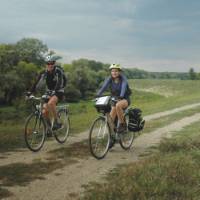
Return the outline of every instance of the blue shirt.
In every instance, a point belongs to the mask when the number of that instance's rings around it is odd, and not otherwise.
[[[101,96],[104,91],[108,89],[109,86],[111,90],[111,95],[114,96],[115,96],[127,99],[129,98],[128,89],[127,90],[128,86],[128,82],[127,79],[124,75],[120,75],[119,80],[119,82],[115,83],[111,76],[106,79],[103,84],[101,88],[96,95]]]

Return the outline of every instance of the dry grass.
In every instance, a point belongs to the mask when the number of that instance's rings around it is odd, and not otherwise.
[[[184,200],[190,200],[188,199],[196,200],[200,199],[200,132],[199,134],[200,126],[198,122],[182,130],[181,134],[172,139],[167,139],[160,144],[158,148],[159,151],[149,158],[140,162],[131,164],[116,168],[113,172],[108,175],[105,183],[97,184],[99,183],[91,183],[87,188],[85,195],[84,200],[90,200],[94,199],[99,200],[111,199],[120,200],[124,199],[129,200],[137,199],[144,200],[167,200],[171,199]]]

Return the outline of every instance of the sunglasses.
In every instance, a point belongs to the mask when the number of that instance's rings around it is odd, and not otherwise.
[[[54,65],[56,63],[54,62],[47,62],[47,65]]]

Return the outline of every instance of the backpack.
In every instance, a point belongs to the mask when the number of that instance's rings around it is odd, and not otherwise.
[[[142,117],[142,111],[138,108],[129,108],[128,113],[129,116],[128,129],[130,131],[136,132],[141,130],[143,129],[145,124],[145,120]]]
[[[63,80],[63,86],[62,84],[63,88],[66,86],[67,82],[67,78],[65,74],[64,70],[61,66],[57,66],[56,64],[56,70],[55,68],[56,72],[58,70],[61,72]]]
[[[132,93],[132,91],[130,87],[129,86],[128,84],[127,86],[127,94],[129,97]]]

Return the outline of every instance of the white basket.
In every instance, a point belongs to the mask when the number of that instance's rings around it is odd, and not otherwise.
[[[106,96],[102,97],[99,97],[97,100],[95,105],[98,106],[107,106],[109,104],[110,96]]]

